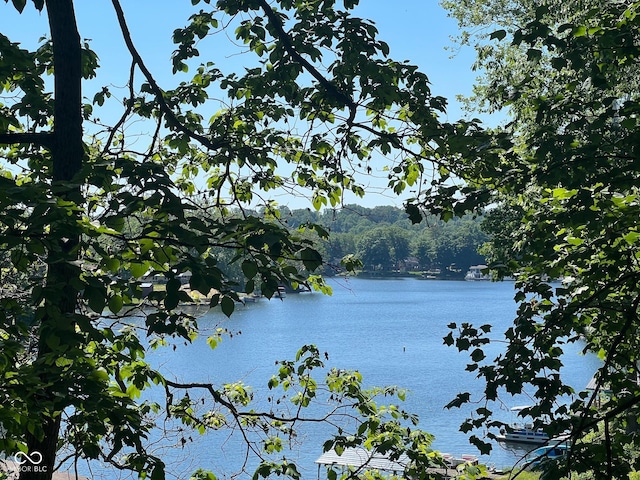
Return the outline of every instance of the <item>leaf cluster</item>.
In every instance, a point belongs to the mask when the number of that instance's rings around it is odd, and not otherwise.
[[[487,215],[486,226],[494,236],[485,253],[498,271],[516,276],[517,317],[505,333],[506,347],[495,359],[472,364],[486,384],[485,400],[494,400],[504,392],[511,394],[528,393],[535,402],[529,412],[550,435],[570,432],[572,454],[556,469],[544,472],[545,478],[558,478],[571,472],[593,475],[598,478],[624,478],[638,468],[636,435],[638,414],[637,349],[638,310],[637,191],[638,130],[637,115],[638,4],[630,2],[595,2],[570,2],[561,9],[515,1],[520,9],[510,10],[494,2],[478,2],[520,19],[515,29],[478,20],[486,28],[495,30],[485,38],[500,45],[479,60],[484,65],[494,65],[483,78],[492,85],[482,93],[499,107],[510,106],[514,119],[500,134],[509,140],[496,158],[487,157],[474,171],[485,171],[481,178],[472,173],[464,178],[479,191],[491,190],[496,209]],[[585,354],[598,355],[604,361],[595,375],[596,391],[574,391],[562,375],[563,353],[567,344],[578,344]],[[497,427],[492,410],[483,405],[464,428]],[[465,350],[487,339],[466,326],[458,331],[457,348]],[[500,69],[514,67],[511,58],[521,59],[513,75],[499,78]],[[470,402],[469,396],[461,396],[455,404]],[[472,350],[472,361],[482,358]],[[455,344],[452,334],[447,343]]]

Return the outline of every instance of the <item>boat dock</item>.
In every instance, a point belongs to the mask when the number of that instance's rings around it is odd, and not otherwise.
[[[324,453],[314,462],[318,464],[318,479],[321,479],[320,473],[321,467],[339,466],[345,468],[353,468],[357,469],[364,468],[371,470],[377,470],[395,475],[400,474],[405,471],[410,461],[406,455],[402,455],[397,459],[393,460],[384,455],[373,453],[363,448],[347,448],[339,455],[335,450],[330,450]],[[436,474],[446,479],[454,479],[465,473],[460,469],[464,468],[464,464],[468,463],[476,466],[478,462],[477,457],[470,455],[468,456],[464,455],[459,458],[447,454],[443,454],[443,459],[452,466],[446,468],[432,467],[427,470],[430,473]],[[478,478],[491,479],[497,479],[503,476],[502,474],[492,473],[488,473]]]

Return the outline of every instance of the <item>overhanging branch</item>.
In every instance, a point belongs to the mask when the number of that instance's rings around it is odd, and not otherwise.
[[[278,38],[282,43],[285,49],[291,57],[313,76],[325,90],[349,108],[349,118],[347,122],[350,126],[354,120],[357,109],[357,105],[351,97],[337,88],[332,82],[325,77],[307,60],[295,49],[291,38],[284,29],[280,19],[269,5],[266,0],[259,0],[258,2],[273,27]]]
[[[196,141],[208,149],[215,150],[228,144],[227,139],[222,139],[212,140],[189,129],[179,120],[164,99],[163,92],[144,63],[133,42],[119,0],[112,0],[124,41],[132,57],[133,61],[140,69],[152,89],[161,111],[165,116],[172,127]]]
[[[254,418],[260,417],[286,423],[295,423],[301,421],[312,423],[319,423],[326,422],[337,410],[336,408],[326,414],[316,417],[303,417],[299,416],[299,409],[297,414],[293,416],[280,416],[271,412],[249,411],[239,411],[233,403],[225,399],[218,390],[216,390],[212,384],[202,383],[182,383],[176,382],[163,378],[167,395],[171,396],[169,388],[186,390],[199,389],[208,391],[216,403],[220,404],[229,410],[235,418],[249,417]]]
[[[55,139],[54,134],[50,132],[26,133],[0,133],[0,144],[6,145],[21,144],[28,144],[39,145],[50,149],[54,147]]]

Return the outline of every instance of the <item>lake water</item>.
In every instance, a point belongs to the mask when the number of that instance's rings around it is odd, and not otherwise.
[[[434,449],[453,454],[477,453],[458,427],[474,407],[448,410],[443,407],[461,391],[471,391],[479,401],[482,385],[471,373],[464,371],[469,357],[443,345],[443,337],[449,333],[447,326],[451,322],[495,325],[491,338],[499,339],[515,315],[514,283],[468,282],[407,279],[372,280],[358,279],[328,279],[333,288],[332,297],[314,293],[290,294],[283,300],[262,300],[239,307],[230,320],[219,312],[212,311],[201,318],[198,323],[205,328],[222,326],[236,333],[213,350],[206,344],[206,335],[186,347],[182,344],[152,353],[148,358],[153,364],[162,365],[167,377],[186,382],[228,383],[239,379],[254,387],[254,395],[259,398],[268,396],[267,381],[277,371],[276,360],[292,359],[303,344],[315,344],[330,356],[326,366],[360,370],[367,385],[396,385],[410,390],[403,408],[420,416],[420,428],[435,435]],[[192,434],[187,447],[161,450],[171,464],[168,470],[177,478],[188,478],[187,473],[198,466],[210,468],[221,478],[230,478],[242,467],[244,456],[241,439],[226,433],[203,436]],[[328,438],[327,427],[303,428],[303,435],[291,456],[298,462],[305,478],[317,478],[318,470],[313,461],[322,453],[322,442]],[[597,357],[579,355],[581,344],[565,349],[563,376],[578,391],[585,387],[598,365]],[[496,444],[490,456],[481,457],[482,462],[499,466],[513,465],[523,452],[507,450]],[[509,422],[508,406],[530,403],[529,399],[523,396],[514,399],[504,398],[505,406],[498,414]],[[497,354],[501,343],[491,345],[491,359]],[[99,469],[92,472],[94,478],[100,478]],[[248,471],[254,465],[250,459]]]

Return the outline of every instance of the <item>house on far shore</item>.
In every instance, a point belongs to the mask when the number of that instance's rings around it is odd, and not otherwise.
[[[465,280],[470,281],[485,281],[492,280],[488,273],[488,266],[486,265],[471,265],[465,276]],[[487,273],[482,273],[486,271]]]

